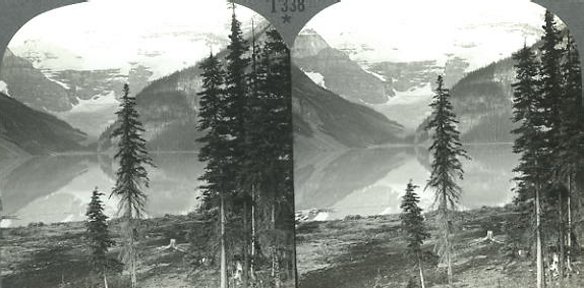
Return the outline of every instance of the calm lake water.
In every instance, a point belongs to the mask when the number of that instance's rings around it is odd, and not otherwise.
[[[324,154],[297,162],[295,196],[296,194],[296,210],[320,209],[325,211],[316,216],[318,220],[327,220],[343,218],[348,215],[357,215],[366,216],[401,212],[399,206],[408,181],[412,179],[413,183],[420,186],[417,190],[421,199],[421,204],[426,210],[431,209],[434,201],[433,191],[423,189],[430,174],[430,156],[424,147],[408,147],[406,148],[387,148],[356,150],[343,153]],[[512,170],[517,163],[519,157],[512,153],[512,145],[473,145],[465,146],[473,160],[462,162],[465,173],[464,180],[459,182],[462,188],[461,209],[479,208],[483,206],[500,206],[511,202],[513,198],[513,174]]]
[[[0,159],[0,190],[5,215],[14,216],[19,219],[3,221],[2,226],[19,226],[34,222],[52,223],[83,220],[94,186],[107,195],[103,197],[106,207],[105,212],[110,216],[117,216],[117,200],[115,196],[109,199],[109,194],[115,183],[113,160],[104,156],[72,156],[38,157],[26,159]],[[148,216],[155,217],[167,214],[186,214],[197,206],[198,187],[199,183],[197,179],[204,169],[204,164],[198,161],[196,153],[177,153],[175,154],[158,154],[153,156],[156,168],[150,170],[150,188],[144,189],[150,199],[146,208]]]
[[[429,154],[422,148],[386,148],[355,150],[338,153],[321,153],[313,157],[297,156],[295,178],[296,210],[321,209],[327,211],[318,216],[322,220],[343,218],[348,215],[373,215],[399,212],[400,199],[409,180],[422,187],[418,189],[424,207],[428,209],[434,201],[432,191],[422,191],[430,172]],[[49,223],[84,220],[87,205],[94,187],[105,193],[106,214],[116,216],[117,202],[115,197],[107,199],[115,181],[113,160],[107,156],[81,156],[36,157],[27,159],[0,157],[0,191],[5,215],[16,216],[17,220],[4,220],[1,226],[20,226],[35,222]],[[151,218],[168,214],[185,214],[197,208],[200,182],[196,179],[203,173],[204,164],[198,161],[196,153],[171,153],[153,155],[157,168],[150,170],[151,185],[146,191],[149,198],[147,213]],[[511,145],[477,145],[467,147],[473,161],[464,161],[465,179],[460,183],[463,189],[461,209],[503,205],[512,201],[512,170],[519,158],[511,152]]]

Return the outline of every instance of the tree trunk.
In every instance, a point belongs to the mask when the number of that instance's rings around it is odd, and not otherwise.
[[[445,189],[443,187],[442,196],[442,201],[441,206],[443,219],[442,220],[445,231],[443,231],[444,235],[445,248],[447,267],[447,272],[448,284],[450,288],[453,288],[453,278],[452,261],[451,257],[450,236],[450,228],[448,208],[448,202]]]
[[[255,210],[256,206],[255,199],[255,185],[252,185],[251,194],[251,242],[250,265],[250,271],[251,277],[255,282],[255,263],[256,253],[255,249],[256,243],[256,227]]]
[[[128,207],[126,212],[127,230],[126,232],[128,236],[128,248],[127,246],[128,251],[128,255],[130,278],[131,283],[130,288],[137,288],[136,263],[136,253],[134,248],[135,234],[135,229],[133,218],[132,208]]]
[[[453,273],[451,260],[451,256],[450,252],[448,252],[447,257],[448,269],[447,273],[448,275],[448,284],[450,288],[453,288]]]
[[[572,241],[572,209],[571,205],[572,197],[572,172],[571,170],[568,176],[568,184],[567,207],[567,247],[566,264],[569,272],[570,270],[571,272],[571,263]]]
[[[0,225],[4,219],[3,209],[2,194],[0,191]],[[4,229],[0,228],[0,239],[3,239],[3,230]],[[0,288],[2,287],[2,273],[0,273]]]
[[[297,261],[296,263],[297,255],[296,247],[294,244],[293,248],[294,250],[292,255],[293,255],[292,263],[293,265],[293,280],[295,284],[295,287],[298,288],[299,286],[299,282],[297,266]]]
[[[420,255],[420,251],[419,250],[417,254],[420,279],[421,288],[425,288],[425,283],[423,269],[422,263],[422,259]]]
[[[273,232],[274,236],[272,246],[272,275],[274,283],[274,288],[280,288],[281,284],[279,264],[278,249],[278,245],[276,235],[277,230],[276,221],[276,203],[275,198],[272,204],[271,219]]]
[[[536,225],[536,258],[537,264],[536,262],[537,270],[537,288],[541,288],[545,287],[544,275],[543,264],[542,245],[541,232],[541,217],[540,196],[539,185],[536,185],[535,196],[535,203]]]
[[[131,258],[130,259],[131,264],[130,265],[131,283],[131,288],[136,288],[137,286],[136,266],[135,259],[135,253],[132,248],[131,252],[132,251],[130,255]],[[133,241],[131,241],[131,244],[133,248]]]
[[[249,236],[248,221],[248,203],[247,199],[244,199],[243,204],[243,223],[242,227],[244,232],[243,235],[242,259],[243,263],[242,280],[242,287],[247,288],[249,284],[249,243],[250,243],[249,239],[250,235]]]
[[[220,213],[221,247],[221,273],[220,288],[228,288],[227,277],[227,267],[226,254],[225,231],[225,202],[223,192],[220,195]]]
[[[559,263],[558,267],[559,271],[560,282],[562,282],[564,277],[564,262],[565,248],[564,244],[565,242],[564,221],[563,202],[562,191],[559,191],[558,195],[559,195],[558,203],[559,229],[559,250],[560,248],[559,257]]]
[[[107,277],[105,273],[104,274],[103,276],[104,280],[104,288],[109,288],[108,285]]]

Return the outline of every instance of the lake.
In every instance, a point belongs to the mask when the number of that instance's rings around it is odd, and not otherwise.
[[[421,197],[421,204],[426,209],[430,209],[433,202],[433,191],[422,191],[430,172],[430,154],[422,147],[390,147],[319,154],[305,158],[296,154],[295,188],[296,210],[316,209],[326,211],[319,215],[321,220],[339,219],[349,215],[359,215],[364,216],[393,213],[399,213],[400,199],[409,180],[422,187],[417,190]],[[2,221],[2,227],[20,226],[35,222],[51,223],[84,220],[87,205],[94,187],[105,193],[106,214],[115,218],[117,210],[117,197],[108,198],[115,181],[115,167],[111,157],[103,155],[82,156],[78,155],[20,158],[3,155],[0,159],[0,191],[5,215],[13,216],[18,219]],[[167,214],[185,214],[197,208],[200,183],[197,178],[202,174],[205,165],[197,160],[197,153],[164,153],[152,155],[157,168],[150,169],[151,186],[144,191],[148,194],[147,216],[158,217]],[[513,197],[512,170],[519,158],[511,152],[511,145],[473,145],[466,147],[473,161],[464,161],[465,177],[460,183],[462,188],[461,209],[478,208],[484,206],[499,206],[510,202]]]
[[[433,192],[429,189],[424,192],[424,187],[430,174],[430,156],[425,147],[395,147],[353,150],[342,153],[330,153],[304,159],[298,159],[295,176],[296,184],[295,190],[296,210],[319,210],[317,220],[341,219],[349,215],[369,216],[383,214],[399,213],[401,200],[409,179],[421,187],[416,190],[421,197],[421,205],[425,210],[432,209],[434,200]],[[458,183],[462,188],[460,209],[471,209],[486,206],[500,206],[512,202],[514,184],[511,180],[514,176],[512,171],[520,157],[512,153],[512,144],[484,145],[465,145],[472,161],[463,161],[464,179]]]
[[[80,221],[86,219],[85,213],[93,190],[97,186],[104,194],[105,213],[111,217],[117,216],[117,200],[114,195],[110,200],[109,195],[115,183],[115,172],[114,163],[109,156],[99,155],[83,156],[69,155],[64,156],[0,159],[0,191],[5,215],[19,218],[14,220],[6,220],[1,223],[5,227],[26,225],[33,222],[53,223],[57,222]],[[149,199],[146,209],[148,217],[156,217],[168,214],[185,214],[196,209],[199,183],[197,178],[203,173],[204,163],[198,162],[196,153],[169,153],[153,155],[156,168],[150,169],[150,188],[144,189]]]

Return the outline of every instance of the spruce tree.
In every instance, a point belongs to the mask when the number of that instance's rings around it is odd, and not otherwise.
[[[219,207],[219,220],[221,260],[221,271],[220,288],[226,288],[228,284],[227,268],[226,219],[226,200],[229,196],[229,179],[226,173],[229,164],[228,133],[226,120],[224,87],[224,74],[216,57],[212,53],[201,65],[203,81],[202,90],[198,95],[201,96],[200,101],[200,110],[198,126],[198,130],[206,132],[206,135],[197,141],[204,143],[198,156],[200,160],[207,163],[204,174],[199,178],[206,183],[201,187],[203,191],[203,206],[207,209],[214,207]]]
[[[540,288],[544,283],[543,258],[542,251],[541,212],[541,191],[543,175],[547,172],[542,170],[541,157],[545,152],[546,143],[544,139],[544,128],[545,120],[544,109],[545,105],[544,100],[538,90],[539,85],[538,76],[539,64],[533,51],[526,46],[512,56],[515,61],[516,81],[512,86],[514,90],[513,111],[513,121],[520,124],[518,128],[512,131],[517,136],[512,151],[520,155],[519,165],[513,171],[519,174],[515,179],[517,183],[516,194],[516,202],[519,207],[526,207],[532,210],[535,217],[536,258],[537,271],[537,284]],[[521,210],[523,223],[527,222],[525,210]]]
[[[582,89],[581,66],[578,49],[573,38],[568,32],[567,41],[567,45],[565,51],[565,59],[561,69],[563,73],[562,102],[562,107],[561,111],[562,119],[562,124],[560,128],[560,136],[559,145],[560,155],[558,165],[563,175],[568,175],[573,174],[578,165],[582,160],[584,149],[583,143],[584,137],[584,119],[582,103]]]
[[[242,168],[245,172],[239,174],[241,187],[250,192],[252,232],[252,239],[255,244],[251,246],[252,257],[258,256],[256,250],[264,247],[268,248],[271,260],[272,280],[276,288],[282,285],[280,264],[293,263],[287,266],[293,266],[294,249],[293,234],[293,202],[291,149],[292,145],[291,106],[290,63],[289,52],[278,33],[273,29],[266,32],[266,39],[262,46],[252,45],[252,66],[248,75],[248,93],[246,101],[245,134],[243,145],[245,153],[242,158]],[[262,235],[256,238],[257,233],[256,229],[261,229]]]
[[[422,210],[419,206],[419,198],[415,191],[419,186],[413,184],[411,179],[407,186],[405,195],[403,196],[401,206],[402,212],[400,216],[402,228],[406,235],[406,239],[408,246],[409,252],[416,257],[420,278],[420,283],[422,288],[425,288],[425,283],[424,278],[421,246],[431,235],[427,232],[427,228],[424,222],[424,218],[422,214]]]
[[[249,83],[248,82],[249,92],[247,104],[246,130],[247,130],[245,146],[247,151],[243,169],[247,170],[250,176],[245,179],[248,183],[250,192],[251,216],[251,232],[250,255],[250,276],[253,282],[257,281],[256,274],[256,265],[258,258],[258,252],[260,248],[257,235],[258,227],[258,205],[260,182],[262,173],[261,169],[254,169],[259,165],[254,165],[261,158],[260,147],[261,143],[259,140],[262,135],[261,122],[257,121],[262,112],[261,111],[259,85],[260,79],[258,65],[258,57],[260,48],[257,44],[256,39],[254,22],[252,18],[251,70],[248,75]]]
[[[541,67],[539,71],[540,85],[539,92],[542,96],[544,106],[546,125],[549,128],[545,135],[551,152],[555,152],[558,144],[560,130],[562,119],[561,113],[562,107],[562,85],[561,60],[563,55],[563,51],[559,46],[562,39],[560,32],[556,27],[555,16],[550,12],[546,10],[545,17],[544,34],[542,38],[543,45],[540,47],[541,57]]]
[[[547,173],[543,173],[544,177],[544,182],[542,188],[550,194],[557,194],[556,207],[553,207],[553,202],[546,200],[547,207],[550,208],[545,211],[553,215],[546,217],[551,223],[552,219],[557,219],[557,223],[554,223],[554,227],[557,227],[558,242],[560,247],[559,256],[559,260],[560,279],[563,279],[564,268],[564,218],[563,216],[564,204],[561,186],[563,180],[560,174],[560,162],[562,151],[561,147],[562,135],[562,128],[564,125],[564,116],[562,112],[565,101],[562,90],[563,79],[561,71],[561,60],[563,56],[563,52],[559,45],[561,44],[562,38],[560,31],[556,28],[555,16],[547,10],[545,14],[544,34],[542,38],[543,45],[540,47],[541,57],[541,67],[539,72],[540,84],[539,92],[542,96],[544,116],[546,129],[543,135],[546,147],[545,152],[538,160],[538,165],[549,168]],[[559,217],[554,216],[557,211]]]
[[[231,147],[233,151],[235,164],[241,159],[244,148],[243,141],[244,143],[246,129],[245,124],[247,109],[248,76],[246,74],[246,70],[250,64],[250,60],[246,55],[249,49],[247,41],[243,38],[243,34],[241,28],[241,22],[237,19],[234,6],[233,9],[231,24],[230,43],[227,47],[228,53],[226,57],[225,89],[226,95],[226,109],[229,131],[231,135]]]
[[[251,61],[246,55],[249,49],[247,42],[244,38],[241,28],[241,22],[236,18],[235,6],[232,2],[231,32],[229,36],[230,43],[227,47],[225,84],[226,96],[226,115],[230,137],[228,143],[230,154],[229,173],[232,177],[234,191],[232,205],[233,211],[241,223],[236,239],[240,239],[239,245],[243,268],[242,279],[243,288],[247,288],[249,284],[249,263],[251,228],[249,224],[251,215],[251,203],[250,191],[244,182],[249,171],[243,170],[246,150],[245,142],[246,136],[246,125],[248,114],[247,102],[248,88],[248,78],[246,72]]]
[[[288,261],[295,263],[294,238],[294,224],[292,220],[294,216],[293,173],[293,148],[292,115],[290,54],[289,50],[276,30],[272,29],[267,32],[267,38],[262,53],[263,66],[266,73],[265,81],[261,88],[266,97],[264,103],[264,112],[268,117],[264,122],[264,136],[268,139],[266,148],[271,158],[268,162],[265,175],[272,179],[266,198],[271,199],[272,228],[275,236],[272,240],[272,256],[274,280],[276,287],[280,287],[281,277],[281,270],[280,263]],[[281,260],[280,255],[287,255]]]
[[[461,194],[461,189],[455,180],[462,180],[464,172],[459,158],[469,158],[460,141],[460,134],[456,126],[458,122],[451,103],[449,90],[444,85],[442,76],[438,76],[436,93],[430,106],[433,111],[432,115],[425,129],[433,131],[432,140],[432,144],[429,149],[432,153],[434,159],[431,164],[432,171],[426,187],[434,190],[435,194],[435,203],[438,203],[438,213],[440,220],[440,239],[438,253],[447,266],[448,282],[451,288],[453,284],[452,261],[452,245],[450,237],[452,230],[452,212],[455,210]]]
[[[116,173],[116,183],[111,194],[119,197],[119,212],[122,216],[124,226],[123,231],[125,235],[122,259],[127,266],[131,277],[131,287],[134,288],[137,284],[137,278],[136,273],[138,257],[135,245],[138,235],[138,224],[136,220],[144,217],[147,196],[142,189],[149,187],[149,180],[146,165],[154,167],[152,160],[149,155],[146,146],[146,142],[141,135],[145,131],[139,119],[139,115],[136,109],[136,99],[129,96],[129,87],[126,83],[123,88],[123,95],[120,107],[120,111],[116,112],[118,125],[113,131],[111,137],[119,139],[117,152],[113,158],[119,162],[119,167]]]
[[[563,102],[563,109],[562,114],[563,124],[561,130],[560,150],[559,165],[561,173],[567,184],[567,199],[566,204],[567,214],[566,237],[567,243],[566,264],[568,269],[571,270],[572,242],[573,229],[572,200],[574,193],[574,179],[576,174],[582,167],[584,151],[584,118],[583,120],[584,111],[582,104],[582,87],[581,68],[579,54],[574,40],[568,32],[565,60],[562,67],[564,73]]]
[[[248,93],[246,101],[245,134],[243,145],[245,151],[242,163],[244,172],[239,174],[241,187],[250,192],[252,239],[255,244],[251,246],[252,256],[259,256],[256,250],[268,251],[270,257],[272,282],[275,287],[280,287],[284,280],[285,272],[288,272],[286,279],[291,282],[295,279],[294,227],[293,179],[292,143],[290,53],[279,34],[272,28],[266,32],[266,39],[262,46],[252,45],[252,66],[248,75]]]
[[[103,203],[100,198],[105,194],[98,191],[97,186],[92,193],[92,196],[86,214],[87,218],[86,227],[86,235],[91,251],[90,261],[93,269],[96,273],[104,278],[105,285],[107,286],[107,277],[106,275],[111,261],[108,259],[107,254],[109,248],[115,244],[110,235],[107,222],[108,217],[104,213]]]

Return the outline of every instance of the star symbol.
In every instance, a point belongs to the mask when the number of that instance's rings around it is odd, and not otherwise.
[[[292,18],[290,15],[286,14],[283,17],[282,15],[283,23],[290,23],[290,22]]]

